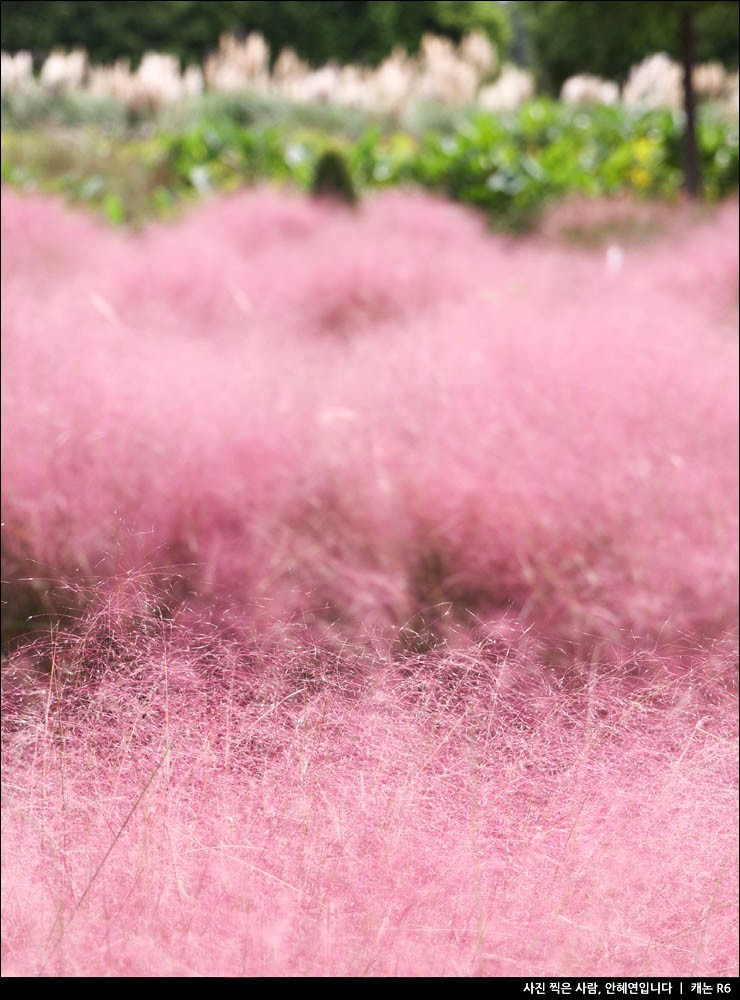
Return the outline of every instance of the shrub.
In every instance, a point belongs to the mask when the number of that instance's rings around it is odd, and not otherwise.
[[[348,161],[340,149],[327,149],[319,158],[316,164],[311,184],[311,191],[314,197],[327,198],[338,201],[351,206],[357,203],[357,195],[350,172]]]
[[[128,224],[152,215],[169,213],[183,199],[266,180],[311,189],[318,162],[330,144],[345,156],[356,191],[412,184],[479,208],[501,229],[520,230],[532,226],[547,205],[570,194],[617,196],[632,193],[644,198],[675,199],[680,187],[680,122],[670,111],[629,111],[615,106],[569,107],[544,100],[530,102],[514,113],[496,117],[479,111],[440,118],[438,130],[416,134],[399,131],[385,118],[366,128],[369,118],[340,109],[302,107],[271,99],[262,101],[237,95],[222,102],[210,96],[195,112],[163,115],[164,132],[153,137],[142,134],[124,141],[74,135],[6,134],[3,141],[2,178],[19,187],[37,187],[83,200]],[[700,122],[699,137],[707,199],[719,199],[738,188],[738,125],[707,107]],[[117,214],[105,209],[111,195],[121,204]],[[63,170],[55,163],[61,150]],[[250,128],[238,124],[250,117]]]

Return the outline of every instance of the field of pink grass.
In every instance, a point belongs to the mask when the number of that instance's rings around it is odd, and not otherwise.
[[[4,610],[15,638],[3,663],[3,974],[8,975],[731,975],[737,973],[737,402],[738,208],[732,201],[703,218],[673,221],[668,238],[580,250],[549,237],[494,238],[474,214],[425,196],[397,192],[371,198],[356,212],[265,190],[206,203],[175,224],[123,236],[47,200],[2,192],[2,493]]]

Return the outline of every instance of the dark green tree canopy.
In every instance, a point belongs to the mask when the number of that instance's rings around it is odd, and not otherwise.
[[[678,16],[683,5],[679,2],[635,2],[631,0],[586,0],[542,2],[532,1],[516,3],[516,14],[525,26],[530,41],[532,54],[541,82],[555,92],[567,78],[578,73],[588,72],[614,79],[623,79],[630,67],[651,53],[663,51],[677,59],[680,55]],[[696,14],[697,60],[718,60],[729,66],[738,66],[738,2],[706,2],[688,3]]]
[[[215,47],[222,32],[246,33],[255,30],[263,33],[275,54],[288,45],[316,66],[328,61],[377,63],[396,45],[415,51],[424,32],[443,34],[456,39],[473,28],[483,28],[499,45],[508,42],[508,23],[504,6],[491,0],[416,0],[407,3],[394,0],[205,0],[150,0],[144,3],[127,0],[1,0],[0,9],[2,16],[1,45],[6,52],[30,48],[39,58],[55,47],[85,47],[94,61],[107,62],[124,55],[136,62],[146,50],[172,52],[184,62],[200,61],[207,52]]]

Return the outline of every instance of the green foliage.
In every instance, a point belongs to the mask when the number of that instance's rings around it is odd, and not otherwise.
[[[264,34],[275,53],[289,45],[315,65],[329,61],[377,63],[396,45],[415,50],[423,33],[429,31],[457,38],[478,26],[489,33],[495,42],[506,44],[509,22],[502,6],[489,0],[416,0],[407,3],[394,0],[238,0],[178,0],[132,3],[127,0],[78,0],[74,2],[36,2],[32,0],[1,0],[3,50],[30,49],[40,55],[56,47],[84,46],[94,61],[107,62],[124,55],[136,63],[145,50],[172,52],[184,62],[200,61],[225,31],[240,33],[256,30]]]
[[[352,178],[348,162],[343,151],[337,148],[329,148],[320,155],[315,166],[311,183],[311,192],[313,196],[323,198],[330,198],[348,205],[354,205],[357,201],[357,194]]]
[[[125,0],[56,0],[52,3],[41,0],[1,0],[0,9],[2,15],[1,40],[4,51],[28,49],[41,56],[55,47],[68,48],[83,46],[95,62],[108,62],[120,57],[128,57],[136,64],[145,50],[172,52],[186,62],[199,60],[204,52],[216,45],[221,31],[238,25],[248,4],[238,3],[150,0],[146,3],[132,3]]]
[[[680,116],[667,111],[633,112],[614,107],[595,107],[589,110],[576,109],[542,98],[526,105],[515,115],[499,118],[476,112],[447,134],[429,134],[418,142],[403,134],[387,139],[371,133],[354,148],[357,175],[367,185],[414,183],[483,209],[497,227],[511,229],[527,228],[547,202],[575,192],[591,196],[612,195],[628,190],[644,197],[673,197],[680,187]],[[708,197],[717,198],[735,189],[738,182],[738,127],[706,114],[702,118],[699,136]]]
[[[664,51],[675,57],[679,56],[678,15],[681,3],[639,2],[631,0],[600,0],[596,2],[561,0],[546,2],[530,0],[516,5],[528,32],[538,74],[543,84],[556,92],[567,78],[578,73],[589,72],[615,79],[623,78],[631,66],[653,52]],[[738,0],[727,2],[708,2],[688,4],[695,10],[699,61],[718,60],[735,67],[738,60]]]
[[[130,124],[128,111],[122,104],[111,98],[98,97],[84,91],[69,93],[49,94],[38,85],[18,90],[10,89],[2,94],[0,102],[3,123],[13,128],[22,130],[38,127],[76,127],[91,126],[104,133],[121,133],[126,131]]]
[[[277,95],[248,91],[225,93],[211,91],[190,102],[185,113],[189,126],[196,126],[206,120],[218,121],[226,118],[243,127],[274,125],[284,130],[291,130],[304,128],[318,130],[332,135],[337,134],[358,138],[377,119],[370,112],[355,108],[349,108],[327,103],[297,104]]]
[[[520,230],[534,221],[544,204],[573,192],[595,196],[632,192],[648,198],[671,198],[681,185],[680,157],[682,116],[668,111],[637,112],[618,107],[573,108],[541,98],[524,106],[518,113],[500,117],[478,112],[451,119],[445,128],[419,136],[374,124],[357,136],[305,125],[297,111],[279,124],[274,115],[241,128],[230,116],[207,116],[184,127],[150,137],[106,138],[97,133],[63,130],[6,133],[3,138],[2,177],[20,187],[54,191],[91,205],[113,222],[140,223],[152,215],[170,214],[180,202],[219,190],[232,190],[246,183],[266,181],[296,185],[305,190],[324,184],[323,171],[345,169],[355,192],[394,185],[417,185],[482,209],[497,227]],[[706,195],[714,200],[736,189],[738,182],[738,126],[705,108],[700,117],[698,133]]]
[[[26,132],[4,133],[2,140],[2,180],[26,191],[40,190],[64,196],[72,202],[88,205],[113,224],[140,224],[152,216],[165,214],[185,193],[183,183],[172,169],[167,149],[160,140],[142,139],[115,140],[90,131],[78,132],[47,130],[43,132]]]

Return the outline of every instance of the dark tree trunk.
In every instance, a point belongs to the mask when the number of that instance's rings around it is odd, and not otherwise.
[[[685,127],[683,140],[684,152],[684,183],[687,193],[692,197],[699,197],[702,192],[701,171],[697,135],[697,126],[696,95],[694,87],[693,74],[696,47],[694,17],[693,11],[683,11],[680,16],[680,43],[683,72],[683,80]]]

